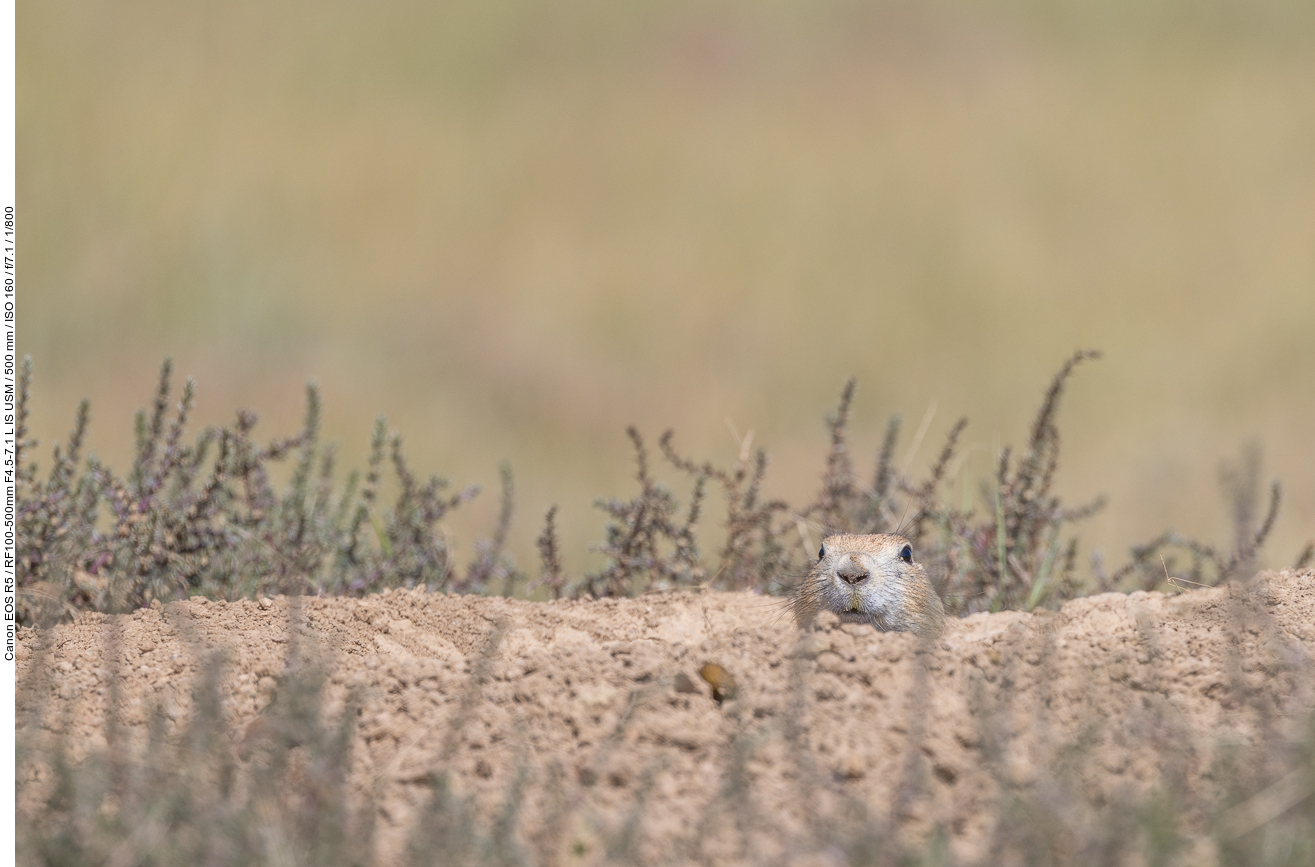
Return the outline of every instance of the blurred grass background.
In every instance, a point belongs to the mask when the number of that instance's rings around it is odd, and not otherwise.
[[[1111,562],[1167,526],[1227,544],[1232,521],[1218,493],[1217,464],[1257,440],[1286,494],[1268,565],[1287,565],[1315,523],[1315,5],[1297,0],[1165,0],[1089,3],[1030,0],[627,2],[508,0],[195,4],[48,0],[18,9],[20,351],[36,357],[33,425],[45,467],[80,398],[92,399],[91,449],[122,471],[132,450],[131,411],[147,404],[162,356],[198,378],[201,421],[227,420],[240,405],[261,411],[265,434],[292,433],[302,417],[304,380],[318,378],[326,400],[325,433],[360,467],[376,412],[402,431],[415,467],[486,486],[483,497],[453,522],[461,552],[494,521],[499,460],[517,470],[518,506],[512,548],[528,569],[544,508],[557,502],[568,570],[580,572],[604,522],[593,497],[632,494],[628,422],[651,438],[674,425],[682,452],[729,461],[738,450],[726,420],[773,454],[768,489],[800,501],[815,487],[825,451],[822,419],[847,375],[859,376],[853,446],[874,454],[889,412],[905,416],[904,453],[931,400],[939,408],[914,463],[926,463],[957,416],[969,415],[967,479],[990,470],[997,445],[1022,442],[1047,380],[1075,347],[1101,347],[1106,359],[1078,373],[1061,412],[1061,493],[1074,502],[1107,492],[1111,504],[1083,536]]]

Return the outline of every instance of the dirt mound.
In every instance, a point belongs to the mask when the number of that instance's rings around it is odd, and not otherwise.
[[[175,729],[189,717],[193,679],[209,647],[225,654],[222,694],[239,749],[260,738],[259,715],[292,657],[318,653],[329,668],[329,714],[358,697],[352,784],[379,799],[378,845],[385,860],[395,857],[441,765],[487,816],[500,809],[519,776],[532,781],[523,810],[527,828],[553,812],[553,799],[566,799],[570,821],[553,844],[573,860],[591,861],[600,836],[632,819],[650,849],[670,839],[702,839],[698,860],[759,860],[816,845],[817,818],[856,804],[909,835],[943,828],[951,853],[969,861],[988,850],[1006,789],[1045,786],[1063,754],[1094,804],[1115,803],[1165,778],[1208,783],[1220,749],[1290,723],[1313,702],[1306,661],[1315,649],[1315,572],[1264,573],[1248,584],[1168,596],[1154,593],[1109,594],[1072,601],[1057,612],[979,614],[954,622],[935,644],[826,619],[801,636],[778,600],[747,594],[670,592],[633,599],[544,603],[395,591],[363,599],[279,599],[232,603],[192,599],[119,617],[118,637],[108,644],[110,618],[92,614],[47,631],[20,634],[19,677],[30,687],[19,710],[43,704],[44,727],[69,731],[82,754],[104,746],[111,679],[119,672],[125,723],[143,738],[154,709]],[[1234,814],[1239,833],[1264,815]]]

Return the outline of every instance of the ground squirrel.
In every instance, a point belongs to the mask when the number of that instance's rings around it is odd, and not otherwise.
[[[824,539],[817,563],[796,590],[791,602],[793,612],[800,626],[807,626],[822,609],[835,612],[843,621],[869,623],[881,631],[911,631],[928,638],[938,637],[944,627],[945,615],[941,601],[930,583],[922,566],[913,560],[912,548],[908,540],[898,535],[861,535],[839,534]]]

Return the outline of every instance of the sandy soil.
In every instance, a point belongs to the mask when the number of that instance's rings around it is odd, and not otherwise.
[[[119,650],[128,725],[143,733],[153,708],[162,708],[173,726],[185,724],[204,646],[223,648],[227,662],[223,692],[238,741],[258,735],[257,719],[294,646],[318,645],[331,668],[331,712],[355,689],[363,702],[355,735],[354,784],[380,792],[379,846],[390,858],[428,793],[427,774],[439,766],[452,721],[495,623],[504,630],[450,763],[459,787],[490,813],[504,800],[518,769],[532,773],[526,821],[543,814],[547,792],[569,793],[576,809],[561,844],[587,862],[592,840],[625,820],[637,798],[644,800],[642,834],[648,845],[709,828],[737,852],[746,834],[751,860],[809,840],[810,819],[854,797],[913,833],[940,823],[961,856],[982,851],[998,812],[1000,773],[1024,786],[1045,776],[1053,746],[1086,737],[1081,774],[1098,799],[1119,799],[1158,776],[1168,743],[1199,745],[1183,773],[1194,779],[1207,772],[1215,745],[1247,741],[1270,712],[1280,722],[1312,704],[1309,680],[1295,664],[1315,653],[1315,572],[1264,573],[1248,584],[1179,594],[1108,594],[1069,602],[1059,612],[981,614],[954,622],[935,644],[824,619],[809,633],[799,634],[777,600],[748,594],[670,593],[632,599],[544,603],[395,591],[363,599],[279,599],[229,603],[192,599],[122,617]],[[43,634],[27,629],[20,634],[19,678],[39,659],[51,678],[23,702],[49,701],[46,726],[69,725],[83,751],[101,746],[113,660],[105,658],[108,617],[87,615]],[[700,671],[708,662],[722,667],[721,688],[732,695],[719,703]],[[818,784],[814,803],[800,803],[808,775]],[[750,802],[754,809],[728,820],[726,806]],[[748,795],[731,791],[746,778]],[[1091,734],[1091,720],[1110,722]],[[715,839],[703,856],[717,858]]]

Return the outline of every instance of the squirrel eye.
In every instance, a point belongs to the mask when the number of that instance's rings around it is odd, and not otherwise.
[[[912,554],[910,545],[905,545],[900,552],[900,559],[906,562],[911,562],[911,556]]]
[[[825,559],[825,546],[819,548],[818,558],[820,562],[820,560]]]

